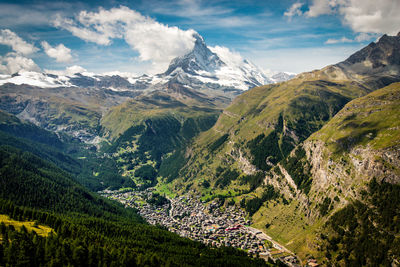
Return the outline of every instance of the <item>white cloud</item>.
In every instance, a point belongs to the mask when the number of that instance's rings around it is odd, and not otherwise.
[[[53,47],[45,41],[42,41],[41,44],[46,54],[50,57],[56,59],[57,62],[71,62],[72,58],[71,53],[71,49],[70,49],[66,47],[62,44],[60,44],[57,46]]]
[[[288,16],[290,20],[293,16],[300,16],[304,13],[301,11],[301,7],[305,4],[298,2],[296,3],[294,3],[285,13],[284,11],[284,16]]]
[[[91,74],[93,73],[88,73],[86,69],[82,67],[77,65],[72,65],[74,66],[66,67],[65,70],[47,70],[46,68],[45,72],[51,74],[62,76],[72,76],[77,73],[86,74],[86,73]],[[91,76],[93,75],[89,75],[87,76]]]
[[[9,53],[3,57],[0,57],[0,71],[4,73],[11,74],[17,73],[18,72],[22,70],[29,71],[40,71],[40,69],[35,63],[33,60],[25,57],[16,53]]]
[[[160,64],[164,65],[166,67],[173,58],[184,55],[193,48],[194,42],[193,34],[196,32],[192,30],[183,31],[176,27],[170,27],[157,23],[147,24],[137,25],[128,29],[127,28],[125,39],[130,46],[139,52],[139,58],[144,61],[149,60],[153,61],[155,65]]]
[[[325,15],[334,13],[336,11],[335,6],[336,8],[339,4],[343,4],[348,0],[312,0],[312,1],[308,8],[308,11],[304,12],[301,11],[301,7],[305,4],[298,2],[293,4],[284,14],[284,15],[289,17],[290,18],[294,16],[299,16],[303,15],[307,17],[317,17],[321,15]]]
[[[100,45],[110,45],[115,38],[124,39],[131,47],[139,53],[140,60],[145,61],[152,61],[155,72],[165,70],[170,60],[178,56],[181,56],[192,50],[195,40],[193,36],[194,30],[184,30],[159,23],[154,20],[126,7],[123,6],[107,10],[100,8],[98,12],[91,12],[81,11],[78,16],[73,19],[65,18],[58,16],[54,22],[55,26],[69,31],[74,35],[86,41],[94,42]]]
[[[32,44],[28,43],[25,41],[15,33],[8,29],[2,29],[0,32],[0,44],[10,46],[13,52],[8,53],[4,56],[0,56],[0,72],[9,74],[13,74],[18,72],[22,70],[31,71],[40,71],[40,69],[31,58],[24,57],[40,50]]]
[[[304,13],[305,16],[310,17],[316,17],[321,15],[330,14],[334,12],[333,8],[337,5],[337,0],[313,0],[312,4],[310,6],[308,11]]]
[[[237,52],[233,52],[226,47],[218,46],[214,46],[216,47],[209,47],[210,50],[214,53],[216,53],[221,60],[229,65],[238,65],[242,64],[243,60],[242,56]]]
[[[344,24],[349,26],[355,33],[386,34],[396,35],[400,29],[400,0],[334,0],[313,0],[312,4],[309,6],[309,10],[303,13],[301,12],[300,8],[302,3],[294,3],[284,15],[291,17],[296,15],[300,16],[303,15],[309,17],[317,17],[321,15],[332,14],[338,14],[341,18]],[[362,40],[367,37],[364,35],[355,40]]]
[[[354,40],[346,38],[347,37],[343,37],[339,39],[329,39],[324,43],[326,44],[330,44],[345,43],[349,43],[354,42]]]
[[[375,39],[379,36],[376,34],[361,33],[359,34],[355,37],[355,41],[360,42],[367,41],[373,39]]]
[[[62,16],[57,16],[55,20],[53,22],[54,26],[57,27],[62,28],[69,31],[75,36],[86,41],[94,42],[101,45],[109,45],[111,42],[108,36],[102,33],[99,33],[92,30],[86,28],[82,28],[78,27],[74,21],[70,19],[64,18],[60,17]]]
[[[8,29],[3,29],[1,30],[0,31],[0,44],[6,45],[9,46],[16,52],[23,55],[27,55],[32,54],[38,51],[40,49],[36,48],[33,44],[28,43],[21,38],[15,33]]]
[[[344,23],[350,26],[354,32],[383,34],[384,33],[394,35],[398,33],[400,29],[400,1],[396,0],[346,0],[340,4],[339,11],[343,17]]]

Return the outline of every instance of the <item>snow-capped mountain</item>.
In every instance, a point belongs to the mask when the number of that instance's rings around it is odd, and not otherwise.
[[[231,98],[245,90],[257,86],[274,82],[273,80],[268,78],[259,68],[250,62],[231,52],[227,48],[217,47],[212,48],[208,47],[201,36],[197,32],[194,36],[195,42],[193,49],[185,55],[172,60],[166,72],[152,76],[144,75],[138,77],[114,75],[99,75],[83,71],[72,74],[28,72],[22,71],[13,75],[0,75],[0,85],[7,83],[11,83],[19,85],[24,84],[45,88],[66,87],[92,87],[105,88],[117,91],[133,90],[148,91],[159,90],[163,88],[169,87],[173,84],[183,86],[190,89],[199,90],[208,95],[221,95],[227,94],[227,98]]]
[[[31,71],[19,71],[21,72],[11,75],[0,75],[0,85],[7,83],[11,83],[17,85],[21,85],[25,84],[39,87],[44,88],[65,87],[69,87],[74,85],[69,82],[70,77],[52,75],[47,73],[42,73]]]
[[[193,50],[184,56],[176,58],[172,61],[168,70],[163,74],[172,78],[180,74],[180,78],[187,77],[183,80],[191,81],[194,85],[205,84],[212,89],[229,90],[246,90],[253,87],[271,83],[271,82],[260,69],[253,64],[246,60],[241,58],[240,55],[232,53],[228,49],[220,47],[209,48],[199,34],[194,35],[196,40]]]
[[[210,73],[214,73],[218,69],[219,69],[226,64],[214,53],[209,49],[205,43],[203,38],[199,34],[194,34],[195,40],[194,48],[190,52],[183,56],[173,59],[164,75],[173,75],[177,72],[184,72],[188,74],[194,75],[198,75],[205,72]]]
[[[295,77],[297,75],[293,73],[283,72],[279,72],[275,74],[274,74],[270,77],[269,78],[271,81],[275,83],[287,81]]]

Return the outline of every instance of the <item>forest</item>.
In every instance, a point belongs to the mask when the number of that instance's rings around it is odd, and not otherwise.
[[[365,266],[374,266],[377,262],[382,266],[390,266],[392,262],[400,262],[400,238],[397,234],[400,230],[400,186],[383,182],[379,183],[374,179],[368,184],[368,189],[363,191],[363,202],[359,201],[354,201],[341,210],[335,213],[326,224],[326,229],[325,233],[321,234],[321,238],[324,242],[322,248],[325,253],[328,265]]]
[[[217,249],[208,248],[201,243],[182,238],[177,235],[156,227],[141,223],[122,217],[117,220],[107,220],[103,218],[98,218],[79,213],[68,215],[58,214],[51,212],[17,206],[10,201],[0,200],[0,213],[9,215],[16,220],[25,220],[34,221],[52,227],[56,231],[45,237],[39,236],[34,231],[28,232],[24,226],[18,229],[11,225],[0,224],[0,265],[9,266],[64,266],[68,265],[77,266],[264,266],[268,265],[261,259],[248,257],[246,253],[232,248],[224,247]]]

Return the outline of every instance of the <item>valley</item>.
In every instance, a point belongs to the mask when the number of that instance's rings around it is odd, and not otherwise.
[[[271,76],[237,53],[218,46],[208,46],[202,36],[192,29],[181,36],[193,46],[169,60],[166,70],[153,74],[111,73],[95,74],[75,65],[62,72],[32,69],[0,75],[0,266],[91,266],[376,266],[399,266],[400,259],[400,35],[383,35],[338,63],[300,74],[277,73]],[[121,7],[117,11],[132,16],[130,8]],[[118,30],[112,36],[124,36]],[[90,22],[81,20],[82,27]]]

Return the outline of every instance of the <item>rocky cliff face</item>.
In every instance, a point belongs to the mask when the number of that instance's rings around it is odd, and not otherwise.
[[[400,183],[400,144],[399,140],[400,118],[396,113],[400,111],[400,83],[396,83],[374,92],[364,97],[354,100],[346,105],[330,122],[304,142],[304,147],[307,152],[307,157],[312,166],[313,182],[313,190],[320,192],[335,191],[337,196],[343,199],[355,199],[364,185],[374,178],[379,182]]]
[[[364,69],[365,73],[360,73],[358,69],[358,74],[371,74],[371,71],[389,66],[396,66],[400,65],[400,33],[396,36],[389,36],[385,34],[376,43],[374,42],[371,43],[366,47],[351,56],[343,62],[337,64],[347,69],[354,69],[358,66],[364,65]],[[393,71],[398,70],[398,68],[393,68]]]

